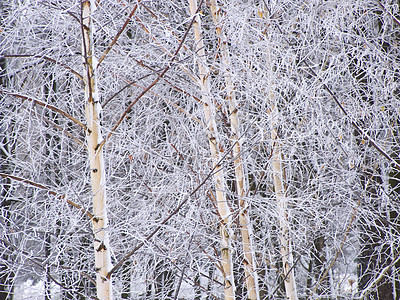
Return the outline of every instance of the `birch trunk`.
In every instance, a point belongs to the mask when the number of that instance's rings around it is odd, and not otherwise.
[[[230,68],[231,64],[226,35],[222,32],[221,23],[221,10],[218,6],[215,0],[211,0],[211,10],[214,22],[216,26],[216,32],[219,39],[219,48],[221,59],[221,67],[225,78],[227,98],[229,104],[230,120],[230,125],[232,133],[232,141],[234,144],[233,150],[235,173],[235,178],[240,210],[239,215],[239,220],[244,258],[243,262],[245,271],[246,283],[248,293],[247,297],[251,300],[255,300],[259,298],[259,293],[257,275],[254,263],[255,261],[251,237],[252,233],[248,209],[249,205],[245,198],[247,189],[244,174],[244,168],[241,153],[241,147],[238,112],[236,101],[236,97]]]
[[[198,62],[199,74],[200,79],[199,82],[201,88],[203,105],[206,125],[207,123],[209,145],[215,171],[214,178],[218,211],[221,218],[220,232],[221,238],[221,259],[224,273],[225,297],[226,300],[231,300],[235,299],[235,288],[233,272],[232,252],[231,239],[232,241],[231,222],[231,210],[227,202],[226,195],[224,191],[225,187],[225,178],[224,171],[218,163],[220,159],[220,147],[215,119],[215,107],[212,101],[210,87],[208,78],[209,72],[205,59],[205,53],[203,40],[201,30],[201,21],[199,15],[197,15],[193,25],[195,36],[196,50]],[[189,0],[191,16],[196,15],[197,5],[197,0]]]
[[[102,147],[98,149],[98,146],[102,140],[100,120],[101,107],[97,90],[96,63],[94,56],[93,37],[93,27],[91,13],[96,8],[91,6],[92,1],[83,1],[82,6],[83,38],[82,49],[84,64],[85,94],[85,104],[87,128],[87,140],[90,164],[90,172],[93,197],[93,213],[94,217],[92,221],[94,236],[95,267],[96,275],[96,283],[97,297],[101,300],[112,299],[112,284],[111,280],[106,277],[111,268],[110,248],[107,228],[108,222],[107,218],[105,173]]]
[[[269,113],[270,117],[272,146],[272,152],[271,163],[274,187],[276,197],[278,214],[280,229],[280,251],[282,258],[284,283],[287,297],[290,300],[298,300],[294,275],[293,264],[293,257],[291,249],[290,237],[289,230],[290,232],[288,206],[288,202],[286,197],[285,172],[279,137],[277,133],[277,117],[278,113],[274,98],[274,94],[270,91],[270,108]]]
[[[272,70],[271,55],[269,47],[266,48],[266,60],[268,72],[268,81],[266,85],[266,96],[268,99],[269,108],[267,111],[270,121],[272,147],[271,166],[275,193],[277,204],[277,209],[279,221],[280,234],[280,252],[282,259],[284,283],[287,299],[292,300],[298,300],[294,272],[294,265],[290,237],[290,228],[288,204],[287,195],[286,178],[284,162],[284,156],[281,150],[281,144],[278,132],[278,118],[279,112],[276,103],[275,95],[273,91],[273,79],[274,75]],[[265,9],[260,8],[259,15],[263,20]],[[264,38],[268,38],[267,33]]]

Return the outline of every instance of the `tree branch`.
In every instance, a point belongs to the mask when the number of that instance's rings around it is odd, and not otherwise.
[[[21,58],[26,57],[41,58],[45,60],[47,60],[61,66],[70,71],[75,75],[81,80],[83,81],[83,77],[80,74],[70,67],[49,57],[45,56],[35,55],[23,54],[25,55],[13,54],[7,54],[9,55],[4,55],[5,58]]]
[[[16,251],[22,254],[26,257],[26,259],[30,261],[44,271],[49,278],[57,285],[61,287],[61,288],[65,290],[70,291],[72,290],[74,294],[76,294],[80,296],[86,297],[87,296],[77,291],[73,290],[69,287],[67,287],[60,282],[56,279],[54,277],[43,264],[43,263],[38,260],[39,259],[31,258],[29,254],[24,251],[19,249],[8,241],[4,239],[0,239],[1,242],[7,247],[9,247],[15,251]],[[100,300],[96,297],[91,297],[91,299]]]
[[[378,0],[378,2],[377,0],[379,6],[388,14],[390,15],[395,23],[400,26],[400,22],[392,13],[387,10],[385,6],[381,3],[382,2]]]
[[[111,275],[119,268],[123,265],[123,263],[133,255],[139,249],[144,246],[145,242],[151,239],[173,216],[177,214],[180,210],[188,201],[214,174],[215,169],[220,166],[221,162],[223,161],[233,148],[237,142],[235,142],[229,151],[227,151],[214,167],[210,171],[200,184],[169,214],[149,235],[145,237],[144,241],[140,242],[137,246],[123,257],[112,269],[107,275],[107,278],[110,279]]]
[[[70,115],[64,111],[56,107],[36,99],[34,99],[30,97],[14,93],[9,92],[4,90],[0,90],[0,93],[7,95],[13,96],[21,99],[30,101],[43,107],[54,111],[64,116],[72,121],[76,124],[78,125],[86,131],[88,130],[86,126],[75,118]]]
[[[98,62],[97,67],[99,66],[111,49],[114,44],[115,44],[122,33],[125,29],[135,12],[138,6],[138,5],[141,1],[142,0],[138,0],[137,4],[135,5],[130,14],[126,20],[124,24],[111,42],[107,48],[102,55]]]
[[[112,135],[119,126],[130,111],[135,104],[163,77],[165,75],[172,65],[173,61],[174,61],[183,45],[184,42],[190,30],[194,23],[195,19],[196,16],[194,16],[191,21],[183,37],[181,42],[175,52],[172,58],[167,66],[162,72],[135,100],[131,102],[131,103],[121,116],[120,118],[110,132],[102,142],[97,146],[96,151],[103,147],[105,143],[109,140]],[[205,0],[201,0],[201,2],[199,5],[197,12],[198,12],[200,8],[202,3]]]
[[[45,190],[50,194],[62,200],[64,200],[65,199],[67,203],[74,207],[78,209],[86,215],[91,219],[93,219],[94,217],[95,216],[78,204],[66,198],[65,194],[60,194],[56,192],[51,190],[47,187],[39,183],[34,182],[27,179],[8,174],[2,173],[0,173],[0,177],[7,178],[24,183],[36,187],[40,189]]]

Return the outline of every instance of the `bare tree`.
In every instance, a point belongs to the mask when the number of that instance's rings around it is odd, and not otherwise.
[[[399,7],[395,1],[223,1],[48,1],[31,0],[2,3],[0,99],[1,182],[0,279],[3,295],[55,297],[74,299],[203,299],[227,298],[274,299],[399,298],[399,211],[397,203],[399,188],[399,75],[398,44],[399,30]],[[32,290],[40,285],[36,296],[21,290],[25,286]]]
[[[215,1],[211,1],[211,11],[216,28],[216,32],[219,40],[218,45],[220,53],[221,67],[225,80],[227,97],[229,104],[230,125],[232,133],[234,163],[235,175],[236,189],[238,197],[239,207],[239,219],[244,257],[243,261],[248,294],[248,299],[258,299],[259,292],[255,262],[252,238],[252,225],[249,216],[249,206],[248,202],[245,198],[248,192],[248,188],[246,182],[246,176],[242,157],[242,145],[238,114],[239,108],[237,104],[233,79],[232,80],[230,56],[228,45],[228,40],[222,29],[222,20],[221,16],[222,12]]]
[[[235,284],[233,274],[232,249],[232,212],[229,206],[225,192],[226,186],[226,181],[223,168],[219,165],[222,157],[221,152],[223,151],[219,135],[216,124],[215,116],[217,112],[212,99],[209,81],[210,72],[205,59],[205,46],[203,40],[201,29],[201,21],[199,15],[196,15],[198,6],[196,0],[190,0],[190,12],[196,18],[193,27],[195,35],[196,51],[198,58],[199,80],[204,108],[205,123],[207,127],[207,132],[211,155],[215,172],[214,176],[216,200],[219,215],[221,219],[220,231],[221,237],[221,260],[223,268],[223,272],[225,285],[225,299],[235,299]]]
[[[97,65],[94,50],[94,28],[92,18],[92,13],[95,8],[89,0],[82,3],[81,27],[82,25],[82,49],[84,69],[85,95],[86,127],[88,154],[89,152],[90,171],[93,199],[93,212],[94,216],[92,219],[94,238],[95,264],[97,297],[100,299],[113,299],[112,284],[108,274],[111,269],[110,245],[109,242],[106,191],[105,163],[103,156],[103,152],[101,128],[101,105],[97,89]]]

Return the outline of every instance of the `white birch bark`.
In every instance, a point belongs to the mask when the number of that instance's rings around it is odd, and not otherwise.
[[[234,156],[235,178],[240,210],[239,215],[239,220],[244,258],[243,262],[245,273],[246,283],[248,294],[247,299],[254,300],[259,298],[259,291],[256,269],[254,264],[255,260],[251,239],[252,233],[248,210],[249,204],[244,198],[247,191],[244,168],[242,157],[239,123],[238,111],[236,101],[236,97],[230,68],[231,64],[230,59],[230,54],[227,45],[227,39],[221,28],[221,10],[218,6],[215,0],[211,0],[211,10],[214,22],[216,26],[216,32],[219,39],[219,49],[221,57],[221,66],[224,76],[226,85],[227,99],[229,104],[230,120],[230,125],[232,133],[232,142],[234,143],[233,152]]]
[[[280,251],[282,259],[284,283],[287,297],[290,300],[298,300],[294,275],[293,264],[293,257],[291,249],[288,205],[288,201],[286,196],[285,171],[283,159],[283,155],[281,151],[281,146],[277,130],[277,119],[278,113],[273,93],[269,92],[269,98],[270,108],[269,113],[270,119],[272,147],[272,152],[271,163],[274,187],[276,197],[278,214],[280,229]]]
[[[270,48],[267,47],[266,52],[268,76],[268,80],[266,84],[266,95],[269,106],[268,112],[270,123],[272,150],[271,165],[274,188],[276,198],[280,232],[279,231],[280,248],[280,252],[282,259],[284,283],[287,299],[292,300],[298,300],[294,272],[294,265],[291,242],[290,239],[290,227],[289,212],[287,194],[286,178],[284,162],[284,156],[281,149],[281,142],[278,133],[278,121],[279,113],[275,97],[273,85],[274,79],[274,74],[272,68]],[[261,9],[258,14],[263,18],[264,9]],[[268,39],[267,35],[264,36]]]
[[[97,90],[96,63],[94,56],[93,37],[93,27],[91,15],[94,8],[89,0],[82,3],[83,33],[83,38],[82,49],[84,64],[85,98],[85,104],[87,128],[87,138],[90,166],[90,171],[93,199],[93,215],[92,222],[94,234],[95,267],[96,275],[96,283],[97,297],[101,300],[112,299],[112,281],[106,277],[111,268],[110,246],[107,229],[108,222],[107,218],[106,185],[103,155],[103,148],[97,149],[102,139],[100,120],[101,107]]]
[[[201,21],[199,15],[196,15],[193,25],[195,35],[196,51],[197,55],[200,81],[199,82],[201,88],[204,113],[208,131],[208,137],[212,160],[215,171],[214,178],[216,193],[217,206],[221,221],[220,231],[221,237],[221,259],[224,273],[225,295],[226,300],[235,299],[235,288],[233,272],[232,252],[231,239],[232,241],[231,222],[231,210],[227,202],[226,195],[224,191],[226,182],[223,169],[218,164],[220,157],[220,147],[215,119],[215,107],[212,101],[209,80],[208,81],[209,69],[205,60],[205,52],[201,29]],[[189,0],[191,14],[194,16],[197,9],[197,0]]]

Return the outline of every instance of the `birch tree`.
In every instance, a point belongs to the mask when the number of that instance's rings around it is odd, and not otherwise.
[[[97,62],[95,57],[93,37],[94,33],[94,28],[92,18],[92,13],[95,8],[94,2],[84,1],[82,4],[82,48],[84,69],[85,95],[85,100],[87,143],[90,165],[90,173],[93,197],[93,216],[92,220],[94,236],[95,265],[97,297],[100,299],[113,299],[111,278],[107,276],[111,269],[110,244],[109,244],[107,211],[106,188],[105,167],[103,152],[101,129],[101,106],[97,88]]]
[[[399,153],[398,68],[399,6],[393,1],[222,1],[201,2],[189,1],[30,1],[3,2],[2,24],[0,28],[1,82],[0,100],[1,182],[0,280],[6,292],[25,297],[156,299],[247,298],[254,299],[352,299],[397,298],[399,293],[398,215]]]
[[[222,21],[221,17],[222,11],[218,6],[216,1],[211,1],[211,11],[216,28],[216,32],[218,37],[218,47],[220,52],[221,68],[224,75],[226,86],[226,91],[229,108],[230,122],[232,134],[233,150],[235,174],[236,188],[239,201],[239,219],[244,257],[243,262],[245,271],[245,275],[249,299],[258,299],[259,290],[258,289],[257,274],[255,268],[255,263],[254,252],[252,244],[252,225],[249,218],[249,205],[245,199],[248,189],[246,185],[246,181],[242,155],[242,148],[241,135],[239,129],[238,107],[236,101],[236,97],[234,89],[234,85],[231,72],[230,54],[228,48],[228,41],[222,29]]]
[[[215,119],[216,109],[212,99],[212,94],[210,89],[209,80],[210,72],[205,59],[206,55],[202,36],[200,15],[196,15],[198,6],[196,0],[190,0],[190,12],[195,18],[195,22],[193,26],[195,36],[196,48],[196,53],[198,62],[199,78],[199,83],[201,90],[204,109],[205,122],[207,127],[207,132],[211,155],[213,162],[213,166],[215,170],[214,178],[216,199],[219,215],[221,219],[220,231],[221,239],[221,259],[223,267],[225,287],[225,299],[235,299],[235,284],[233,276],[232,247],[231,243],[232,237],[232,213],[227,201],[225,192],[226,186],[226,181],[223,168],[219,164],[222,157],[221,152],[223,151],[218,132]]]
[[[269,106],[268,112],[270,120],[271,140],[272,145],[271,162],[272,175],[275,195],[277,203],[277,207],[279,222],[279,230],[280,250],[282,261],[283,274],[282,275],[285,287],[286,297],[291,300],[298,300],[294,271],[293,251],[291,237],[291,223],[289,211],[288,196],[288,192],[286,184],[286,175],[284,154],[282,152],[282,144],[278,132],[278,124],[279,112],[275,98],[274,87],[274,82],[272,70],[272,63],[270,51],[267,45],[266,54],[266,59],[268,74],[268,78],[265,97],[267,97]],[[261,10],[261,14],[263,14],[265,10]]]
[[[13,269],[9,267],[9,263],[12,259],[12,253],[5,251],[2,254],[2,258],[0,268],[0,299],[13,299],[15,283],[15,273]],[[2,125],[0,129],[2,133],[1,136],[1,163],[0,161],[1,170],[7,170],[8,167],[5,162],[12,151],[12,144],[10,144],[10,136],[5,132],[8,131],[7,126],[13,126],[11,124],[2,120],[7,118],[2,114],[0,114],[0,118]],[[5,178],[1,178],[2,183],[0,197],[1,195],[1,207],[2,212],[5,216],[3,226],[7,228],[11,226],[9,215],[11,212],[13,202],[7,199],[11,183],[9,179]],[[1,73],[0,78],[0,86],[3,88],[7,86],[7,72],[5,59],[3,58],[0,62]]]

